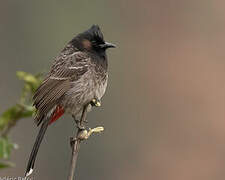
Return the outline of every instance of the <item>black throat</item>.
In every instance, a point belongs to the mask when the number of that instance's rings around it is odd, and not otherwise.
[[[95,52],[89,52],[90,56],[91,56],[91,60],[96,64],[100,66],[105,70],[107,70],[108,66],[108,62],[106,52],[104,51],[97,52],[93,51]]]

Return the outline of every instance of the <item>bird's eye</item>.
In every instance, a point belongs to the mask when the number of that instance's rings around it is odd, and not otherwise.
[[[97,41],[93,40],[92,42],[91,40],[92,47],[97,48],[99,48],[99,43]]]
[[[94,45],[96,45],[98,43],[94,40],[93,40],[90,42]]]

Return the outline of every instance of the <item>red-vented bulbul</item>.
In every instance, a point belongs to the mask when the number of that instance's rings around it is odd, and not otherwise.
[[[71,40],[56,58],[49,72],[40,86],[37,90],[33,98],[35,107],[38,110],[34,119],[37,124],[41,126],[31,153],[29,159],[26,171],[26,176],[30,175],[33,170],[36,157],[40,144],[49,125],[60,117],[65,113],[71,114],[75,119],[79,119],[83,109],[87,104],[91,103],[93,99],[99,101],[104,94],[106,89],[108,76],[107,69],[108,64],[107,62],[106,49],[115,47],[113,44],[105,42],[101,31],[98,25],[93,25],[91,28],[84,32],[79,34]]]

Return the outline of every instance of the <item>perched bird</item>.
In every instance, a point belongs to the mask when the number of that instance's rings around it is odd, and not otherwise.
[[[80,117],[84,106],[90,104],[94,105],[98,104],[105,92],[107,86],[108,74],[107,70],[108,64],[107,60],[106,49],[116,47],[113,44],[105,42],[101,31],[98,25],[93,25],[91,28],[84,32],[79,34],[71,40],[56,58],[49,72],[40,86],[36,91],[33,98],[35,107],[38,110],[34,119],[37,124],[41,126],[31,153],[29,159],[25,175],[28,176],[32,173],[37,153],[48,126],[55,121],[65,113],[70,113],[77,121]],[[87,108],[90,109],[91,105]]]

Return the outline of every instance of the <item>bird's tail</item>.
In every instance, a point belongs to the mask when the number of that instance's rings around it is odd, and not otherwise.
[[[26,177],[30,175],[33,171],[35,161],[38,151],[38,150],[43,139],[45,133],[49,124],[49,121],[46,119],[47,120],[43,121],[42,125],[36,138],[36,140],[31,153],[29,159],[27,166],[26,172],[25,175]]]

